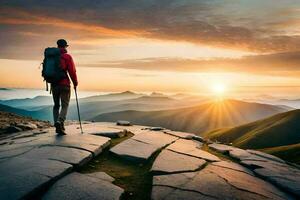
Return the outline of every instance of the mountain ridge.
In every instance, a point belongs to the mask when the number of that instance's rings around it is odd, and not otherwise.
[[[89,120],[102,121],[115,121],[120,119],[130,121],[134,123],[143,125],[160,126],[172,129],[174,130],[191,132],[199,134],[200,133],[214,128],[230,126],[247,122],[253,121],[282,112],[287,111],[284,109],[276,106],[265,104],[243,102],[236,100],[225,100],[221,102],[213,102],[201,104],[195,106],[175,109],[171,109],[160,111],[145,111],[147,112],[130,110],[101,114],[95,117],[89,119]]]

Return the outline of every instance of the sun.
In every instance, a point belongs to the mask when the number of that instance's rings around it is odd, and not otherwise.
[[[222,83],[214,83],[212,86],[212,91],[215,95],[219,96],[223,96],[226,91],[226,86]]]

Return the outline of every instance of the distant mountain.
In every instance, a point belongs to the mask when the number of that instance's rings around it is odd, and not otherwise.
[[[142,96],[137,98],[120,100],[108,101],[98,101],[95,98],[94,101],[82,101],[82,99],[79,99],[80,111],[81,115],[81,119],[86,120],[95,117],[100,114],[127,110],[150,111],[164,110],[174,108],[180,108],[192,105],[196,105],[185,101],[180,101],[167,97],[158,97],[146,96]],[[43,106],[37,106],[31,109],[26,112],[26,116],[30,116],[36,119],[39,119],[52,121],[53,117],[52,116],[52,108],[53,103],[51,100],[51,105]],[[67,119],[78,119],[77,109],[75,101],[71,99],[70,105],[68,110],[68,114]]]
[[[152,111],[163,110],[173,108],[177,108],[186,106],[185,102],[180,102],[176,100],[172,99],[168,97],[161,97],[143,96],[137,98],[131,99],[127,99],[116,101],[100,101],[90,102],[80,101],[80,107],[82,119],[88,120],[97,116],[101,114],[106,113],[122,111],[127,110],[148,111]],[[77,119],[77,112],[75,104],[71,104],[70,107],[68,117],[71,119]]]
[[[279,100],[278,100],[274,103],[279,104],[280,104],[288,106],[299,109],[300,107],[300,99],[281,99]]]
[[[5,105],[0,104],[0,111],[8,112],[16,114],[23,116],[32,117],[34,119],[36,119],[50,121],[53,119],[52,110],[52,106],[51,108],[49,107],[46,109],[44,109],[36,111],[30,111],[22,109],[20,109],[12,107]]]
[[[0,100],[0,104],[9,106],[17,108],[27,109],[31,110],[30,109],[35,107],[49,105],[53,104],[53,100],[52,97],[48,96],[36,96],[38,97],[30,98],[20,99],[4,100]]]
[[[126,92],[116,93],[112,93],[103,95],[99,95],[83,98],[81,98],[81,102],[87,102],[104,101],[116,101],[130,99],[137,98],[145,95],[141,94],[139,94],[129,91],[124,91]]]
[[[161,126],[175,130],[192,132],[200,135],[205,132],[211,130],[218,128],[234,126],[264,118],[281,112],[285,112],[286,109],[271,105],[254,103],[250,103],[234,100],[226,100],[219,102],[212,102],[190,107],[177,109],[157,111],[146,111],[148,112],[131,110],[103,114],[90,118],[90,120],[101,121],[105,121],[128,120],[135,124],[154,126]]]
[[[235,146],[243,148],[256,149],[260,149],[265,152],[270,153],[292,162],[296,162],[300,164],[300,110],[295,110],[283,113],[282,113],[260,120],[232,128],[226,129],[222,129],[210,132],[204,135],[212,140],[216,140],[227,143],[231,143]]]
[[[162,97],[167,96],[165,94],[157,92],[153,92],[148,96],[157,97]]]
[[[156,103],[169,102],[167,103],[172,102],[178,102],[178,101],[169,97],[165,96],[144,96],[140,97],[134,99],[130,99],[126,101],[131,102],[148,103]]]
[[[13,113],[24,116],[30,116],[30,112],[29,112],[25,110],[12,107],[5,105],[0,104],[0,111],[6,112]]]

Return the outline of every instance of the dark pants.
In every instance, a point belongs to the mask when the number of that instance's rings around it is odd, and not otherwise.
[[[66,119],[66,117],[70,100],[70,95],[71,91],[70,90],[70,86],[58,85],[52,85],[51,88],[52,88],[52,92],[54,103],[53,111],[54,123],[59,121],[63,123]],[[60,104],[61,106],[61,111],[60,108]]]

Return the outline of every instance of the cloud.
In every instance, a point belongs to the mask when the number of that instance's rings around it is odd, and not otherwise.
[[[275,3],[269,0],[263,2],[254,0],[242,4],[235,1],[197,0],[142,0],[138,1],[134,0],[122,1],[124,0],[74,1],[46,1],[33,0],[29,2],[12,0],[7,2],[2,0],[0,12],[1,16],[0,24],[5,25],[1,29],[0,37],[7,41],[1,48],[1,57],[16,54],[11,52],[10,46],[27,49],[23,42],[15,42],[22,40],[37,50],[38,41],[42,40],[49,43],[59,36],[65,36],[73,40],[117,37],[144,37],[164,40],[185,41],[197,44],[226,48],[244,50],[256,52],[270,53],[296,51],[300,51],[300,36],[296,34],[289,35],[280,28],[299,20],[298,12],[287,12],[291,7],[295,10],[299,6],[299,1],[289,0]],[[19,35],[28,31],[42,33],[38,39],[32,35]]]
[[[208,60],[200,59],[193,59],[171,58],[151,58],[131,60],[109,61],[90,64],[86,64],[85,66],[92,67],[118,68],[161,71],[197,72],[240,72],[244,73],[265,74],[281,76],[291,76],[295,75],[296,76],[300,74],[300,51],[298,52],[293,52],[270,54],[263,55],[247,56],[240,58],[231,59],[227,58],[217,58]]]

